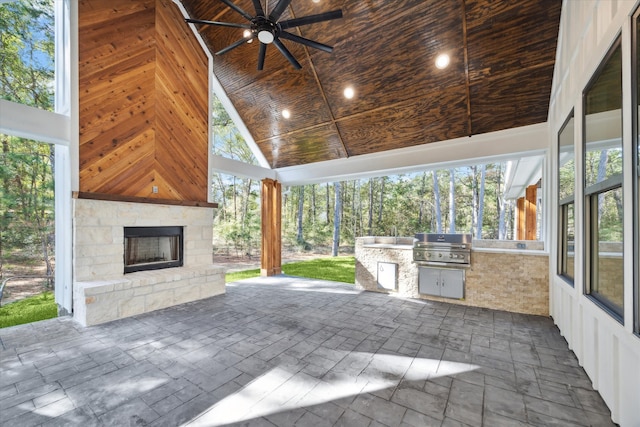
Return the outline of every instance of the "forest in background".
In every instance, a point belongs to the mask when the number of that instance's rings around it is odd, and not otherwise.
[[[513,239],[514,201],[504,198],[507,162],[480,164],[441,170],[426,170],[414,173],[330,183],[283,187],[282,206],[282,232],[283,246],[299,250],[330,248],[333,255],[337,254],[340,247],[353,247],[356,237],[369,235],[412,236],[418,232],[471,233],[476,239]],[[217,248],[232,248],[236,253],[251,255],[260,249],[260,182],[217,173],[212,184],[213,200],[219,204],[215,217],[214,232]],[[214,154],[253,164],[257,162],[218,99],[213,99]]]
[[[13,275],[28,273],[36,267],[17,268],[14,263],[33,265],[30,261],[33,257],[46,265],[42,272],[51,276],[54,266],[54,183],[53,179],[54,149],[51,145],[16,137],[0,134],[0,180],[2,187],[0,194],[0,279],[9,260]],[[0,69],[0,95],[2,99],[52,111],[54,106],[54,29],[53,0],[33,0],[0,4],[0,49],[2,53],[2,63]]]

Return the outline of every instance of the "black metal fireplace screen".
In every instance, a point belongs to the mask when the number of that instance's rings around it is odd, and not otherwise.
[[[178,267],[183,265],[183,226],[165,226],[161,227],[124,227],[124,273],[129,273],[139,271]]]

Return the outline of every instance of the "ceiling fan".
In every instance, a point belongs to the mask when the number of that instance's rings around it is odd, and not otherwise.
[[[262,7],[261,0],[252,0],[255,10],[255,17],[249,14],[229,0],[219,0],[241,15],[251,23],[246,24],[228,23],[188,18],[184,20],[189,23],[241,28],[246,30],[243,38],[215,53],[215,55],[221,55],[256,38],[260,41],[257,70],[263,70],[267,46],[272,43],[297,70],[303,67],[280,40],[282,38],[330,53],[333,51],[333,47],[284,31],[288,29],[325,21],[342,18],[342,9],[303,17],[280,21],[280,17],[291,2],[291,0],[279,0],[268,14],[268,0],[266,7]]]

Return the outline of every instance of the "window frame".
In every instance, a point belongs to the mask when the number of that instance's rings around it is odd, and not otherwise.
[[[593,229],[598,230],[597,221],[597,203],[599,195],[615,190],[619,188],[623,191],[623,171],[600,182],[587,185],[586,164],[588,151],[587,146],[587,95],[602,74],[607,65],[618,49],[622,50],[622,37],[619,33],[582,91],[582,155],[583,219],[583,227],[584,243],[582,248],[584,257],[583,274],[584,279],[583,288],[583,294],[624,326],[624,318],[625,306],[623,297],[622,306],[618,307],[605,297],[599,297],[597,292],[592,291],[593,283],[594,261],[593,250],[599,251],[599,239],[594,242]],[[620,108],[621,113],[620,122],[620,149],[623,150],[623,134],[624,124],[623,112],[624,106],[621,101]],[[592,220],[594,216],[593,208],[595,199],[596,210],[596,226],[594,229]],[[624,236],[622,237],[622,255],[624,261]],[[623,295],[624,293],[624,270],[623,272]],[[622,98],[622,87],[620,87],[620,93]]]
[[[636,262],[633,262],[633,308],[634,312],[633,319],[633,330],[635,334],[640,335],[640,217],[640,126],[638,114],[640,114],[640,107],[638,104],[640,101],[640,33],[640,7],[638,7],[632,16],[631,47],[631,69],[632,89],[631,93],[632,101],[632,136],[634,140],[632,144],[632,189],[633,205],[632,209],[633,221],[633,258]]]
[[[567,275],[568,255],[569,250],[568,245],[568,209],[573,208],[574,230],[574,239],[575,237],[575,207],[576,163],[575,136],[574,134],[572,149],[574,166],[573,171],[573,191],[571,196],[561,198],[561,191],[560,172],[561,170],[560,157],[562,151],[561,136],[569,124],[575,127],[575,116],[573,108],[560,128],[557,136],[558,152],[558,178],[557,182],[558,200],[558,236],[557,275],[573,287],[575,282],[575,262],[571,276]],[[574,242],[574,261],[575,259],[575,240]]]

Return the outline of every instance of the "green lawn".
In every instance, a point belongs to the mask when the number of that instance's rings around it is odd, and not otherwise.
[[[287,275],[355,284],[355,258],[352,256],[341,256],[335,257],[320,258],[312,260],[288,263],[282,266],[283,273]],[[226,283],[249,278],[260,277],[260,269],[254,269],[226,274]]]
[[[57,307],[53,293],[50,291],[38,295],[0,307],[0,328],[18,325],[53,318],[57,316]]]

